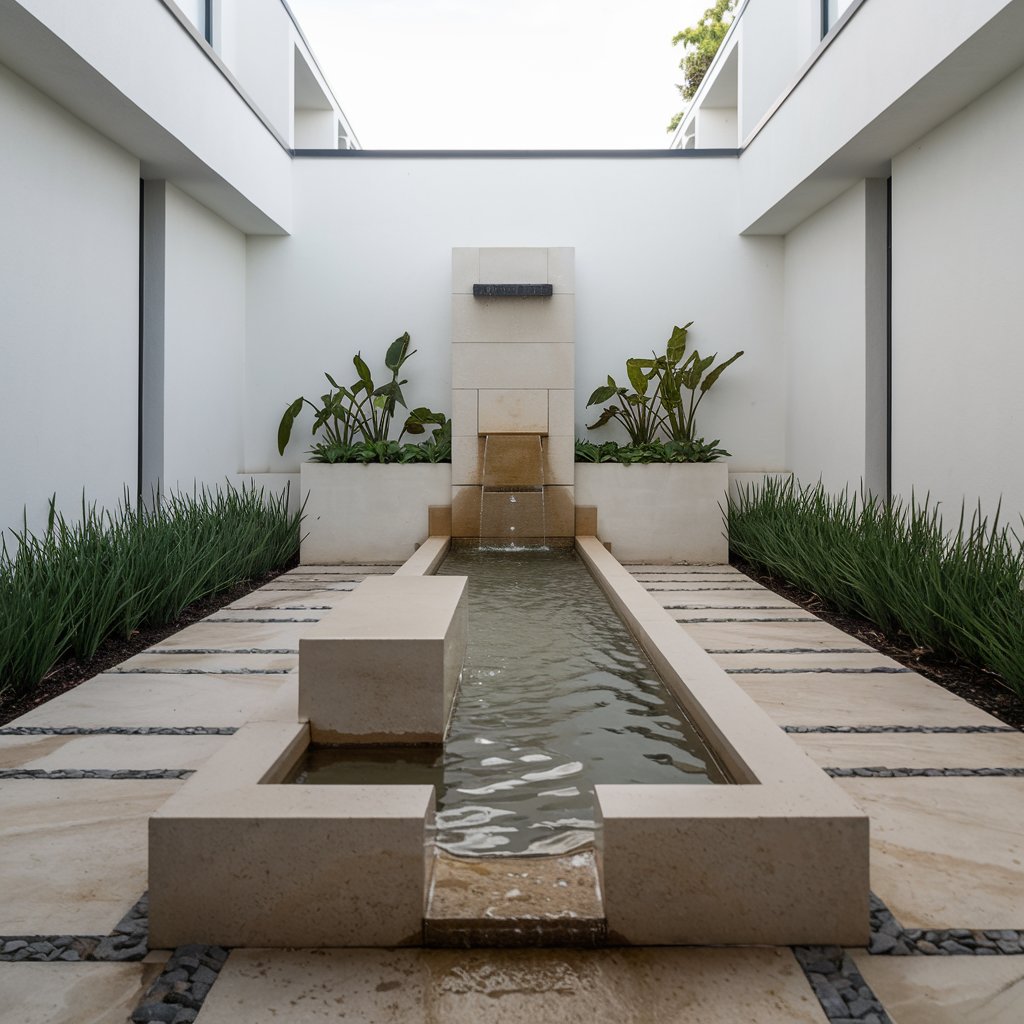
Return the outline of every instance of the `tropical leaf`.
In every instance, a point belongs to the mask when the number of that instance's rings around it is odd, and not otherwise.
[[[711,388],[718,379],[724,370],[737,359],[744,354],[744,350],[740,350],[727,360],[718,366],[708,374],[701,384],[701,391],[705,392]]]
[[[388,369],[396,372],[404,362],[413,353],[407,353],[408,347],[410,343],[410,336],[407,331],[390,345],[385,356],[385,364]]]
[[[668,340],[666,347],[666,358],[669,366],[674,367],[679,363],[683,356],[685,351],[688,328],[692,325],[692,320],[682,327],[674,326],[671,337]]]
[[[605,402],[614,397],[619,392],[617,387],[612,380],[608,386],[600,386],[594,390],[587,403],[587,407]]]

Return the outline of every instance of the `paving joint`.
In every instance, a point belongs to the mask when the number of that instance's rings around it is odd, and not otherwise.
[[[1024,954],[1024,929],[907,929],[902,926],[881,898],[872,893],[870,899],[870,918],[871,940],[867,951],[873,955],[910,956],[939,956],[962,955],[983,956]]]
[[[850,956],[840,947],[810,947],[794,947],[793,951],[828,1020],[834,1024],[894,1024],[881,1002],[868,985]]]
[[[0,728],[0,736],[51,735],[142,735],[165,736],[232,735],[237,731],[237,727],[191,726],[185,727],[153,727],[149,726],[135,727],[129,726],[67,727],[23,726],[9,726]]]
[[[821,726],[785,725],[781,727],[785,732],[795,734],[875,734],[898,733],[954,734],[1016,733],[1020,731],[1011,726],[926,726],[905,725]]]
[[[891,768],[881,766],[877,767],[858,767],[852,768],[826,767],[822,769],[832,778],[894,778],[929,777],[1024,777],[1024,767],[990,768],[911,768],[903,767]]]
[[[859,675],[872,674],[914,674],[913,670],[902,666],[875,666],[871,667],[753,667],[729,668],[724,671],[731,675],[768,674],[853,674]]]
[[[186,779],[194,774],[195,769],[56,769],[52,770],[17,768],[0,770],[0,781],[19,780],[44,780],[59,781],[84,779],[123,780],[165,780]]]

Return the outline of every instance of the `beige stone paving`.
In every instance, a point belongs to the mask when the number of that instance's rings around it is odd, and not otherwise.
[[[906,928],[1024,929],[1024,778],[1004,777],[839,779],[838,782],[871,818],[871,886]]]
[[[267,672],[272,673],[297,670],[297,647],[289,649],[288,654],[250,653],[246,650],[239,652],[223,650],[215,653],[191,654],[163,653],[180,648],[151,649],[120,663],[115,670],[106,674],[143,674],[159,670],[164,675],[198,670],[218,674],[245,674],[249,672]]]
[[[897,957],[871,956],[859,951],[853,953],[853,959],[868,984],[884,1004],[895,1024],[1019,1024],[1024,1018],[1024,956]]]
[[[927,733],[847,734],[792,734],[790,738],[800,746],[821,766],[843,768],[863,767],[914,768],[1001,768],[1024,767],[1024,732],[986,734]]]
[[[194,735],[188,736],[107,734],[82,736],[60,735],[0,736],[0,769],[21,768],[50,771],[69,769],[112,769],[116,770],[169,769],[196,769],[230,737],[223,735]]]
[[[136,963],[5,963],[0,963],[0,1024],[124,1024],[141,996],[160,972],[160,964]]]
[[[674,611],[682,608],[715,612],[720,610],[729,611],[744,609],[781,609],[803,612],[798,606],[770,592],[753,592],[746,590],[683,591],[660,588],[649,591],[662,606]]]
[[[860,648],[866,651],[873,649],[820,619],[807,618],[797,622],[699,623],[680,623],[681,627],[698,643],[708,650],[744,650],[762,647],[771,649],[806,648]]]
[[[240,613],[223,617],[228,620],[213,621],[205,620],[190,626],[155,645],[153,649],[172,648],[215,648],[219,649],[240,648],[297,648],[299,639],[327,612],[319,611],[287,612],[278,617],[273,613],[259,612],[260,621],[243,621]],[[307,619],[315,621],[272,621],[275,617],[293,619]]]
[[[293,951],[240,950],[233,953],[200,1013],[199,1024],[264,1024],[342,1021],[381,1024],[605,1024],[826,1024],[826,1018],[789,949],[664,949],[586,950],[343,950]]]
[[[684,626],[688,623],[722,622],[735,625],[747,622],[754,623],[765,621],[792,622],[811,622],[816,621],[812,615],[795,606],[791,608],[771,606],[766,607],[670,608],[668,613]]]
[[[1001,726],[998,720],[961,700],[941,687],[916,675],[814,674],[731,675],[731,677],[780,725],[891,725],[955,726],[970,725]]]
[[[864,671],[881,668],[893,670],[893,674],[908,674],[902,665],[880,653],[867,649],[849,653],[820,653],[816,652],[792,653],[728,653],[711,655],[723,669],[737,673],[743,670],[770,669],[774,670],[795,669],[806,671],[816,669],[857,669]]]
[[[272,700],[283,682],[293,677],[286,675],[267,676],[106,674],[98,676],[19,718],[15,724],[19,726],[139,727],[240,726],[260,707]]]
[[[275,611],[316,614],[323,614],[323,606],[336,607],[350,592],[320,590],[312,593],[307,590],[258,590],[250,593],[226,606],[226,609],[238,611]]]
[[[147,817],[179,788],[181,782],[161,780],[133,781],[90,780],[54,781],[20,780],[0,783],[0,935],[107,934],[145,891],[147,883]]]
[[[713,575],[724,575],[733,576],[745,580],[750,578],[731,565],[695,565],[623,563],[623,567],[632,573],[639,574],[661,574],[670,573],[690,576]]]

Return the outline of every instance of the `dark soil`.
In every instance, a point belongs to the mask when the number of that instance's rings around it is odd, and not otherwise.
[[[135,631],[130,638],[112,636],[103,642],[92,659],[83,663],[73,656],[68,656],[57,663],[32,692],[7,700],[0,700],[0,726],[5,725],[29,711],[74,688],[96,675],[107,670],[264,585],[297,564],[296,558],[287,565],[241,583],[191,604],[172,622]]]
[[[731,564],[754,580],[891,658],[912,669],[1008,725],[1024,731],[1024,699],[1014,693],[1000,676],[987,670],[915,646],[908,636],[885,634],[869,620],[837,612],[819,597],[734,558]]]

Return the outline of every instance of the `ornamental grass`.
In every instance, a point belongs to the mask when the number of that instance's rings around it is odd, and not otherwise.
[[[254,487],[237,489],[228,485],[225,491],[203,489],[191,494],[171,494],[150,508],[132,503],[127,494],[115,511],[102,510],[82,499],[81,516],[69,522],[51,499],[47,528],[40,534],[12,530],[13,544],[5,537],[0,548],[0,700],[29,693],[62,657],[73,654],[80,662],[90,661],[103,641],[112,636],[129,637],[136,629],[170,623],[191,603],[288,563],[298,550],[300,514],[288,514],[288,491],[273,497]]]
[[[1020,536],[1006,525],[1000,526],[998,513],[990,520],[977,509],[969,519],[963,506],[955,530],[944,523],[938,509],[929,499],[885,502],[863,494],[828,494],[821,484],[803,487],[793,481],[767,479],[762,486],[750,487],[728,505],[730,552],[748,563],[820,597],[837,611],[866,618],[886,632],[906,634],[916,646],[993,671],[1015,693],[1024,697],[1024,555]]]

